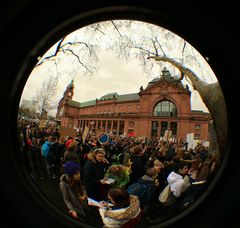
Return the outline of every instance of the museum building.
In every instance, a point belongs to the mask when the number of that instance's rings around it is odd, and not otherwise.
[[[116,92],[106,94],[99,98],[85,102],[73,101],[74,87],[73,80],[67,87],[59,103],[57,111],[56,118],[59,123],[61,128],[68,129],[79,129],[83,132],[86,126],[92,131],[97,133],[104,132],[110,132],[117,135],[127,135],[133,131],[135,136],[148,137],[163,137],[167,129],[171,134],[171,138],[186,139],[187,134],[194,133],[194,139],[204,141],[209,140],[209,125],[211,118],[210,114],[202,111],[195,110],[191,110],[191,92],[186,84],[186,87],[177,78],[172,76],[165,67],[160,77],[156,78],[149,82],[145,89],[141,86],[137,93],[123,94],[121,95]]]

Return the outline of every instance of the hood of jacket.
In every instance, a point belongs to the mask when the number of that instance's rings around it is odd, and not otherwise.
[[[89,152],[87,156],[88,160],[92,161],[93,163],[97,163],[97,160],[96,160],[93,152]]]
[[[179,174],[174,172],[171,172],[167,178],[167,180],[170,185],[184,178]]]
[[[154,179],[153,178],[146,175],[142,176],[141,178],[139,178],[138,182],[141,183],[146,184],[150,183],[154,183]]]
[[[108,210],[105,212],[105,216],[107,216],[113,219],[118,220],[128,220],[133,218],[137,216],[140,212],[140,204],[137,196],[131,195],[130,196],[130,205],[126,208],[119,209],[113,210]]]

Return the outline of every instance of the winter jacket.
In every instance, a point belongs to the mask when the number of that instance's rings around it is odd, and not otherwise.
[[[184,189],[184,182],[183,177],[179,174],[174,172],[174,171],[172,172],[171,172],[167,178],[168,184],[169,182],[170,189],[173,194],[175,197],[179,197],[182,193]]]
[[[129,206],[125,208],[115,209],[100,208],[99,211],[100,214],[103,222],[106,227],[120,227],[131,219],[136,218],[140,213],[140,204],[137,196],[131,195],[130,196],[130,204]]]
[[[77,215],[86,216],[87,205],[88,204],[83,201],[82,201],[74,194],[67,181],[66,178],[66,176],[68,175],[64,174],[60,177],[60,182],[59,186],[62,193],[65,204],[69,210],[73,210],[77,212],[79,214]],[[86,195],[86,191],[84,194]]]
[[[111,187],[114,187],[125,188],[125,187],[128,183],[130,179],[129,174],[126,168],[124,168],[123,173],[124,174],[120,177],[113,174],[107,171],[105,175],[107,177],[114,179],[115,181],[112,185]]]
[[[137,182],[139,178],[143,176],[144,174],[144,164],[141,157],[140,156],[132,155],[131,155],[130,159],[132,163],[131,168],[130,180],[129,184],[131,184]]]
[[[96,200],[102,200],[101,197],[101,192],[100,187],[101,189],[101,184],[100,180],[104,178],[105,171],[106,169],[106,165],[103,163],[99,163],[94,157],[91,153],[88,155],[88,159],[84,165],[83,170],[83,183],[87,192],[88,196]]]
[[[48,157],[50,147],[51,143],[49,141],[45,141],[42,146],[42,156],[46,158]]]

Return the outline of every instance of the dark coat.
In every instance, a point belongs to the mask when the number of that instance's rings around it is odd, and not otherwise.
[[[146,212],[151,205],[151,204],[155,202],[157,198],[157,188],[155,184],[153,179],[152,178],[147,176],[148,175],[144,175],[144,176],[140,178],[138,182],[142,184],[145,184],[146,188],[144,195],[142,198],[142,200],[140,202],[141,206],[144,210]]]
[[[144,167],[145,165],[140,156],[131,155],[130,160],[132,162],[131,169],[130,180],[129,185],[138,181],[138,179],[144,175]]]
[[[88,197],[92,198],[96,200],[100,200],[101,198],[101,184],[100,180],[104,178],[106,167],[104,163],[100,163],[93,158],[87,160],[84,166],[83,171],[83,183],[85,187]]]

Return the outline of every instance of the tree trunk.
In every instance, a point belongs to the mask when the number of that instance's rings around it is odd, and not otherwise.
[[[227,117],[226,106],[223,94],[220,86],[218,82],[210,84],[207,83],[198,78],[195,73],[190,70],[174,60],[164,56],[155,56],[151,57],[147,57],[149,58],[153,58],[157,61],[162,61],[171,63],[173,65],[191,81],[193,88],[194,89],[198,91],[203,101],[211,114],[213,121],[214,126],[217,136],[219,147],[219,152],[222,156],[224,154],[227,137]]]

